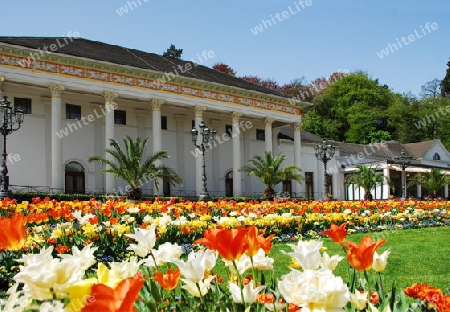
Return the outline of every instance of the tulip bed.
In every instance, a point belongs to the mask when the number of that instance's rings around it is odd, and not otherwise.
[[[0,286],[5,292],[1,306],[7,311],[30,309],[45,311],[191,311],[267,311],[307,311],[362,310],[375,311],[388,309],[405,312],[407,307],[404,294],[421,300],[408,308],[450,311],[450,297],[432,286],[416,284],[403,292],[393,293],[380,289],[380,283],[369,285],[367,275],[368,271],[381,271],[389,254],[378,255],[376,251],[384,242],[383,238],[375,241],[366,235],[358,245],[347,238],[348,233],[365,233],[450,225],[449,201],[291,201],[286,199],[269,202],[238,202],[223,200],[212,202],[192,202],[174,198],[169,201],[147,201],[136,205],[112,200],[102,202],[95,200],[65,202],[36,198],[30,203],[6,199],[0,202]],[[344,248],[353,278],[348,285],[332,273],[341,258],[322,251],[322,242],[316,238],[327,235]],[[273,243],[286,242],[293,252],[286,252],[293,260],[294,265],[290,272],[280,277],[272,276],[274,261],[268,256]],[[219,283],[223,277],[214,274],[214,266],[220,258],[227,270],[226,285]]]

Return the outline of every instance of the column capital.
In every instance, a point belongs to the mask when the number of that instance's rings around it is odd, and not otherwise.
[[[60,98],[62,95],[62,91],[66,90],[65,89],[65,86],[62,85],[50,84],[48,86],[49,90],[50,88],[52,98]]]
[[[155,111],[160,111],[161,107],[165,102],[164,100],[154,98],[154,99],[149,100],[148,103],[152,106],[152,110]]]
[[[294,131],[295,132],[299,132],[301,131],[302,123],[300,120],[299,122],[297,122],[293,123]]]
[[[237,123],[239,122],[239,118],[242,116],[242,113],[238,112],[232,112],[231,116],[232,118],[232,123]]]
[[[103,97],[105,101],[105,105],[107,105],[115,102],[115,100],[118,96],[118,94],[114,92],[106,91],[105,90],[102,94],[102,98]]]
[[[265,126],[267,127],[271,127],[273,123],[275,120],[276,119],[268,117],[266,118],[265,119]]]
[[[202,118],[203,113],[206,109],[205,107],[201,106],[196,106],[192,109],[194,110],[195,118]]]

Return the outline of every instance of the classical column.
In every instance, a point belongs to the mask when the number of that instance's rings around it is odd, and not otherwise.
[[[116,106],[115,100],[119,94],[107,91],[106,91],[102,93],[105,101],[105,149],[110,148],[110,140],[114,140],[114,109]],[[105,194],[113,193],[115,184],[114,179],[114,175],[111,173],[105,173]],[[106,158],[112,161],[112,156],[105,152],[105,158]],[[106,169],[110,166],[106,165]]]
[[[195,176],[196,190],[196,196],[200,196],[201,192],[202,194],[203,186],[202,176],[203,174],[203,166],[202,168],[203,162],[202,158],[201,153],[195,153],[196,157],[196,172]],[[203,118],[203,112],[204,112],[206,108],[201,106],[196,106],[195,108],[194,106],[195,120],[195,127],[199,132],[197,143],[201,141],[203,138],[201,134],[201,130],[199,126]]]
[[[241,196],[242,192],[241,177],[241,172],[237,170],[242,167],[241,160],[240,138],[239,119],[242,115],[242,113],[234,112],[232,114],[232,135],[233,157],[233,196]]]
[[[273,118],[266,118],[265,121],[265,150],[266,152],[270,152],[273,154],[272,134],[272,123],[273,123],[275,119]]]
[[[383,196],[382,199],[389,199],[390,193],[390,187],[388,183],[386,182],[389,180],[390,176],[390,172],[388,164],[386,164],[386,168],[383,169],[383,175],[385,180],[383,181],[382,188],[383,188],[382,193]]]
[[[300,168],[302,169],[302,174],[304,174],[302,166],[301,155],[301,128],[302,124],[301,120],[293,124],[294,128],[294,164]],[[293,181],[293,187],[295,194],[297,197],[301,196],[301,185],[298,181]]]
[[[64,192],[63,175],[64,171],[62,157],[62,136],[61,138],[57,135],[61,129],[62,117],[62,103],[61,96],[63,91],[65,87],[62,85],[49,84],[48,88],[50,89],[51,93],[51,147],[52,145],[51,154],[51,162],[52,182],[51,186],[53,192]]]
[[[447,199],[449,195],[449,190],[448,185],[447,183],[444,187],[444,198]]]
[[[151,104],[152,108],[152,117],[153,149],[153,154],[162,150],[162,142],[161,119],[161,107],[164,103],[164,101],[160,99],[151,99],[149,103]],[[153,195],[161,195],[163,191],[163,179],[159,178],[157,181],[153,181]],[[163,165],[162,160],[157,160],[154,164],[158,167]],[[158,185],[158,188],[155,186]]]
[[[5,77],[4,76],[0,76],[0,100],[3,100],[4,93],[3,90]]]
[[[185,150],[186,148],[185,143],[190,150],[193,144],[190,144],[191,138],[186,144],[186,138],[185,129],[186,121],[189,120],[189,128],[191,125],[191,118],[186,118],[186,115],[182,114],[175,114],[176,128],[176,152],[177,166],[176,170],[179,175],[185,180],[185,172],[187,171],[184,169],[190,165],[184,162],[185,156]],[[191,137],[190,132],[188,137]]]
[[[420,184],[419,183],[416,187],[417,194],[417,198],[419,198],[419,200],[422,196],[422,188]]]

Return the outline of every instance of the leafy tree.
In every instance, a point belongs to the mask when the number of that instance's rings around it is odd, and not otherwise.
[[[273,157],[271,152],[265,152],[264,157],[257,155],[253,156],[252,159],[248,160],[247,164],[239,169],[239,171],[245,172],[258,178],[262,181],[266,187],[263,194],[264,200],[273,200],[275,196],[275,192],[274,187],[283,181],[288,180],[292,180],[302,183],[301,169],[295,165],[289,165],[281,169],[281,165],[287,156],[280,154],[274,157]]]
[[[88,159],[90,163],[94,161],[110,166],[100,172],[102,174],[108,172],[114,174],[115,178],[120,178],[127,182],[130,188],[125,195],[130,199],[141,199],[143,195],[141,188],[143,184],[151,180],[155,181],[155,187],[159,192],[159,186],[158,179],[163,178],[173,185],[182,184],[182,180],[180,176],[171,169],[163,165],[157,166],[157,161],[169,158],[167,151],[159,151],[147,159],[142,159],[148,139],[148,137],[142,141],[139,137],[134,142],[128,135],[124,140],[125,148],[123,151],[116,140],[110,139],[110,143],[111,149],[106,149],[105,152],[112,156],[111,160],[100,156],[92,156]]]
[[[436,78],[430,81],[429,81],[422,86],[421,87],[421,94],[420,94],[422,98],[435,98],[441,95],[441,89],[442,81]]]
[[[380,85],[377,79],[370,78],[366,73],[360,72],[356,72],[345,75],[337,81],[327,86],[324,90],[320,92],[314,97],[314,101],[316,114],[322,118],[322,132],[313,134],[338,141],[358,143],[367,143],[367,138],[375,138],[381,136],[387,136],[387,134],[379,131],[386,131],[388,118],[387,109],[393,102],[394,98],[393,94],[386,85]],[[365,133],[361,132],[361,128],[365,130]]]
[[[419,117],[420,111],[420,103],[414,95],[410,94],[395,94],[393,104],[390,105],[387,111],[388,119],[387,128],[393,139],[401,143],[405,143],[420,142],[422,134],[420,129],[416,125],[421,117]]]
[[[182,56],[183,49],[177,49],[174,44],[171,44],[169,48],[164,52],[162,56],[165,57],[179,59],[181,59],[181,54]]]
[[[233,76],[237,75],[236,74],[236,73],[232,68],[227,65],[223,63],[217,63],[213,65],[212,68],[218,71],[229,74]]]
[[[450,61],[446,63],[448,67],[446,71],[446,75],[442,81],[441,84],[441,95],[446,98],[450,98]]]
[[[432,168],[430,172],[423,173],[419,173],[413,176],[408,183],[408,186],[415,185],[421,185],[428,193],[431,198],[437,198],[437,194],[439,190],[445,186],[445,185],[450,184],[450,176],[444,174],[442,170],[436,168]]]
[[[364,200],[373,200],[373,195],[372,197],[371,191],[376,188],[377,185],[383,183],[384,179],[384,175],[381,173],[377,173],[377,167],[373,168],[365,165],[357,165],[357,171],[346,176],[345,181],[346,184],[354,184],[358,187],[362,187],[365,193],[364,196]]]

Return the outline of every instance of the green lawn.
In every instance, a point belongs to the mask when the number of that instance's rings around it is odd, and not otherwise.
[[[435,228],[389,231],[368,234],[375,240],[382,238],[388,241],[379,248],[378,252],[381,253],[389,248],[392,251],[388,258],[388,263],[386,269],[381,273],[385,290],[390,290],[394,282],[398,290],[410,286],[414,283],[426,283],[441,288],[444,292],[448,292],[450,285],[450,227],[437,227]],[[284,274],[289,272],[289,266],[291,262],[290,257],[281,253],[280,250],[284,250],[288,252],[292,251],[290,247],[285,244],[274,244],[270,256],[274,258],[275,276],[279,277]],[[324,238],[323,241],[329,255],[337,255],[345,256],[343,248],[328,238]],[[334,274],[342,277],[346,283],[349,279],[348,263],[345,257],[335,269]],[[367,234],[353,234],[346,237],[358,244],[360,239]],[[222,262],[218,261],[215,269],[220,275],[225,276],[225,272],[223,269]],[[373,286],[373,279],[378,278],[373,271],[369,271],[369,277]]]

